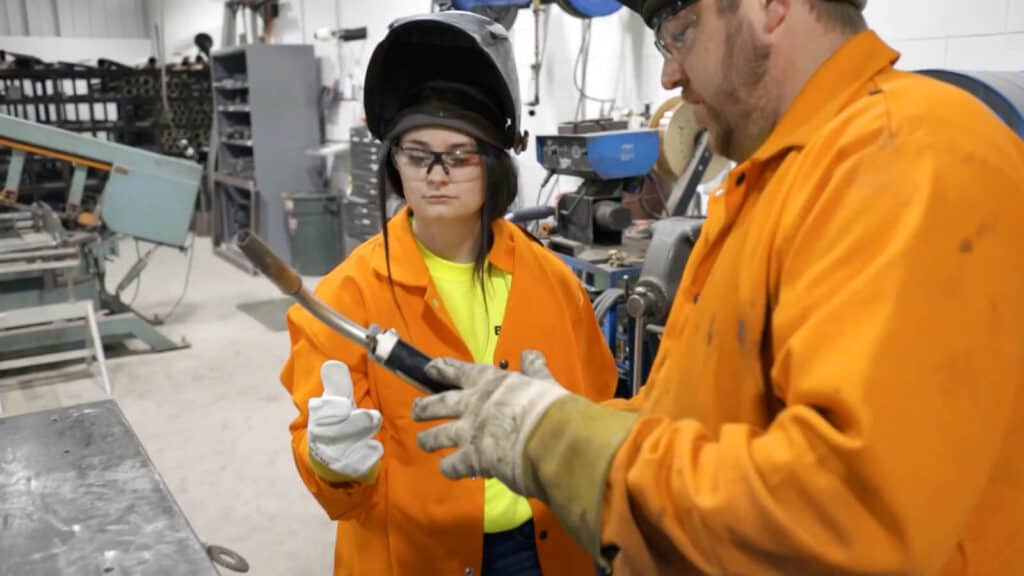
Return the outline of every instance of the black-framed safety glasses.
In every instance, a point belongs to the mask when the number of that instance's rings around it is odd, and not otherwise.
[[[447,151],[435,151],[417,147],[397,144],[392,146],[391,151],[392,157],[399,168],[412,172],[423,169],[422,175],[425,180],[435,166],[440,166],[448,178],[453,182],[457,182],[475,180],[481,176],[481,154],[479,150],[459,148]]]

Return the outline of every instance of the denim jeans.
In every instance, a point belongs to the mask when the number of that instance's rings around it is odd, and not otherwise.
[[[482,570],[483,576],[540,576],[541,572],[534,539],[534,525],[532,519],[517,528],[499,533],[484,534],[484,541]]]

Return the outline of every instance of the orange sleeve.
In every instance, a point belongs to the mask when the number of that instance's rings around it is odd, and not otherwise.
[[[356,404],[361,408],[376,409],[377,405],[367,374],[367,357],[364,351],[332,332],[307,312],[296,305],[288,312],[288,327],[292,345],[290,355],[281,371],[281,381],[291,396],[299,415],[289,425],[294,458],[300,477],[331,519],[340,520],[352,518],[370,503],[377,490],[377,484],[352,482],[332,485],[319,476],[310,465],[307,444],[308,400],[324,393],[319,374],[321,365],[328,359],[340,360],[349,366]],[[340,282],[327,282],[318,287],[317,293],[333,307],[360,325],[366,325],[366,314],[359,286],[351,277],[343,277]]]
[[[1006,145],[957,143],[958,138],[916,144],[905,135],[861,151],[842,150],[843,163],[828,165],[829,157],[815,158],[822,172],[793,184],[794,209],[801,208],[785,253],[779,254],[779,298],[771,316],[775,355],[770,381],[786,406],[765,431],[738,423],[707,431],[698,421],[647,416],[638,420],[614,458],[605,491],[601,544],[619,548],[617,564],[631,574],[690,573],[782,575],[787,574],[886,573],[936,574],[950,557],[990,475],[1010,425],[1022,378],[1024,269],[1018,264],[1024,239],[1024,181],[1020,175],[1021,154],[1006,154]],[[666,340],[661,352],[691,353]]]
[[[648,389],[649,383],[641,387],[637,394],[630,398],[612,398],[601,403],[604,406],[628,412],[640,412],[643,405],[643,400],[645,393]]]

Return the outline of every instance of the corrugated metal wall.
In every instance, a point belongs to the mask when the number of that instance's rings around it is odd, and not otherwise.
[[[0,36],[42,36],[116,38],[144,38],[149,37],[143,0],[0,0]]]

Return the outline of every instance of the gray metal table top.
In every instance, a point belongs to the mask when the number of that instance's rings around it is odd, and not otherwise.
[[[114,400],[103,401],[0,419],[0,576],[96,575],[101,576],[151,575],[214,576],[219,574]]]

